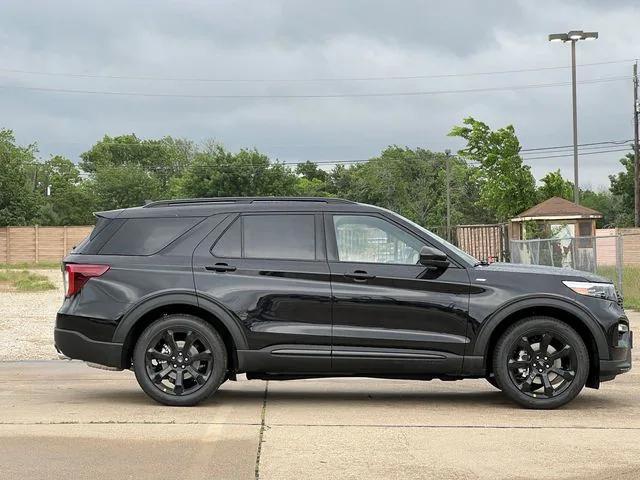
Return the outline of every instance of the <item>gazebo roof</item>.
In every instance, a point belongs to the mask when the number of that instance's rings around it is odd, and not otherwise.
[[[603,217],[602,213],[590,208],[579,205],[575,203],[559,197],[552,197],[521,213],[511,220],[517,222],[531,220],[563,220],[586,219],[598,219]]]

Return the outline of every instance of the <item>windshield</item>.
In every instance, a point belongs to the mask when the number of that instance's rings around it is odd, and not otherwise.
[[[416,223],[391,211],[384,209],[393,215],[404,220],[419,230],[431,239],[433,239],[435,243],[439,243],[444,245],[448,249],[454,252],[464,260],[472,265],[477,265],[481,262],[471,255],[465,252],[456,246],[444,239],[423,227]]]

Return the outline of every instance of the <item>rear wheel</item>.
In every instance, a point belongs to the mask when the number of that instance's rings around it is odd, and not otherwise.
[[[194,405],[204,400],[216,391],[225,378],[227,367],[227,355],[224,343],[219,335],[211,325],[201,319],[189,315],[176,314],[166,316],[151,324],[141,335],[134,350],[133,364],[136,377],[142,389],[153,399],[166,405],[179,406],[187,406]]]
[[[499,340],[494,351],[493,366],[497,383],[509,398],[524,407],[538,409],[552,409],[563,405],[575,398],[585,385],[589,370],[589,355],[583,340],[575,330],[562,321],[548,317],[533,317],[520,321],[509,327]]]

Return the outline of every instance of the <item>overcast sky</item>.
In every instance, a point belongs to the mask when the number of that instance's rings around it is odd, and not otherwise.
[[[255,147],[282,161],[353,159],[369,158],[390,144],[439,150],[460,148],[460,142],[446,136],[450,127],[471,115],[495,127],[513,124],[525,149],[572,144],[570,85],[478,91],[483,89],[570,82],[570,68],[542,69],[570,65],[570,45],[547,42],[547,34],[575,29],[598,30],[600,39],[577,44],[578,64],[616,62],[578,67],[578,81],[598,80],[578,86],[579,143],[588,143],[632,138],[632,59],[640,56],[637,29],[640,22],[640,1],[416,1],[328,0],[210,1],[58,1],[2,0],[0,7],[0,127],[13,129],[20,143],[38,142],[42,158],[61,153],[74,160],[104,134],[115,135],[132,133],[147,139],[169,135],[194,139],[214,138],[230,148]],[[581,156],[581,185],[595,187],[608,186],[607,175],[619,170],[619,152]],[[560,158],[527,160],[538,179],[548,170],[560,168],[567,178],[573,175],[571,155]],[[400,79],[387,77],[418,77],[525,69],[539,70],[514,73]],[[412,93],[433,92],[427,95],[321,97],[330,94]],[[143,93],[161,96],[133,96],[62,92],[58,90]],[[84,74],[90,77],[19,73],[15,71]],[[109,76],[153,77],[140,79],[104,78]],[[464,93],[432,93],[453,90],[477,90]],[[282,95],[318,96],[314,98],[286,98]],[[178,78],[236,81],[185,81]]]

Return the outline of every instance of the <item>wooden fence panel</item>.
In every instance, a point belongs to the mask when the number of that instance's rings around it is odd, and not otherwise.
[[[617,257],[616,252],[616,247],[617,243],[616,238],[617,233],[616,229],[596,229],[596,237],[595,241],[596,249],[597,266],[615,266]]]
[[[618,229],[596,229],[597,261],[598,265],[616,265],[618,258],[617,250],[618,244],[616,237],[618,235],[622,235],[622,260],[625,265],[640,266],[640,228],[622,228]]]
[[[502,224],[491,224],[487,225],[461,225],[456,227],[456,232],[457,246],[471,255],[480,260],[503,261],[507,258],[508,254],[507,246],[508,242],[506,225]]]
[[[41,261],[60,261],[72,248],[83,240],[92,231],[93,226],[47,227],[32,226],[28,227],[0,227],[0,263],[36,262]]]
[[[0,227],[0,263],[7,263],[7,228],[5,227]]]
[[[623,261],[624,265],[640,266],[640,228],[623,228],[619,229],[619,233],[623,235]]]
[[[9,227],[10,238],[9,245],[10,255],[9,253],[8,263],[25,262],[32,262],[36,261],[35,227]]]
[[[64,227],[39,227],[38,232],[39,239],[38,260],[41,261],[56,261],[61,259],[65,254],[63,246],[63,235]]]
[[[81,227],[66,227],[67,233],[66,248],[67,252],[71,250],[74,246],[78,245],[81,241],[91,233],[93,226],[83,226]]]

